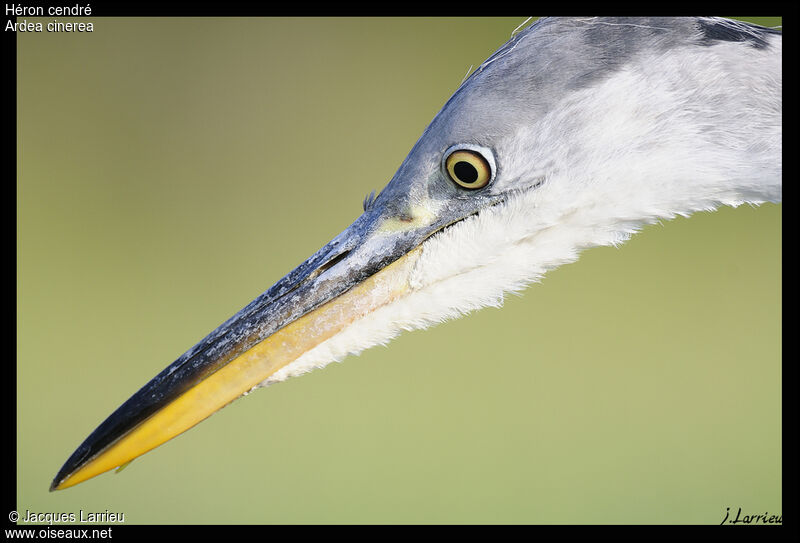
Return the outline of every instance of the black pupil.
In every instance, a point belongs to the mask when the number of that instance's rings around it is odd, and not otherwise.
[[[464,161],[459,161],[454,166],[454,172],[457,178],[462,182],[470,184],[476,182],[479,175],[477,170],[471,163]]]

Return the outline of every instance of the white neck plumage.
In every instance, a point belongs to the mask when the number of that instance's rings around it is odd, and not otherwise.
[[[408,279],[414,289],[408,295],[370,314],[273,375],[265,384],[283,380],[389,340],[402,331],[425,327],[485,306],[500,306],[506,292],[519,291],[551,269],[577,259],[580,251],[588,247],[620,244],[645,224],[722,206],[781,201],[781,41],[779,36],[770,38],[770,54],[737,42],[723,42],[710,47],[689,46],[666,51],[657,64],[632,61],[607,79],[567,97],[545,117],[513,134],[513,150],[501,157],[503,169],[520,173],[508,186],[539,185],[529,190],[511,191],[504,204],[491,207],[428,240]]]

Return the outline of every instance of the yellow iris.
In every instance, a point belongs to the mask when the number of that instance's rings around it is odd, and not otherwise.
[[[487,185],[491,178],[491,168],[488,162],[480,153],[470,150],[457,150],[449,155],[445,162],[446,169],[451,179],[456,183],[464,188],[473,189],[481,188]]]

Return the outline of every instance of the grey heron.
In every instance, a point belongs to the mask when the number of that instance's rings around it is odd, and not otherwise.
[[[350,227],[178,359],[119,408],[75,451],[53,481],[52,489],[65,488],[123,464],[177,435],[253,388],[297,375],[390,339],[402,331],[424,327],[500,301],[506,292],[519,290],[556,266],[575,260],[582,248],[621,243],[644,224],[719,206],[781,200],[781,38],[774,30],[717,19],[543,19],[517,34],[471,74],[427,128],[387,187],[376,197],[365,200],[364,213]]]

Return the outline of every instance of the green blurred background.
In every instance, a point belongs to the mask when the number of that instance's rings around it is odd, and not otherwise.
[[[123,513],[129,523],[721,523],[727,507],[755,513],[781,513],[781,205],[727,209],[649,227],[622,247],[593,249],[505,304],[428,330],[405,334],[390,345],[252,394],[127,467],[62,492],[48,493],[49,481],[76,446],[120,403],[189,347],[357,218],[365,193],[384,186],[428,123],[467,74],[499,46],[526,17],[498,19],[212,19],[94,19],[94,33],[28,33],[18,35],[18,332],[17,509],[44,512],[110,511]],[[781,20],[761,18],[755,21],[772,27]]]

